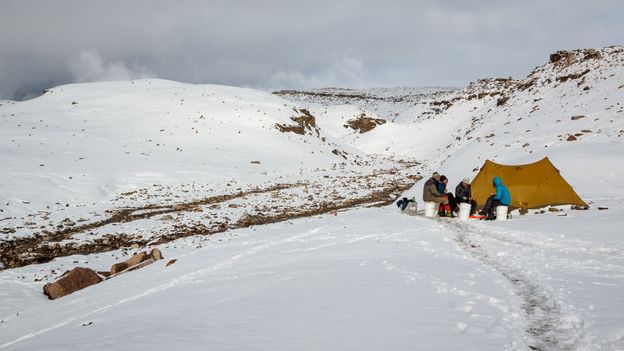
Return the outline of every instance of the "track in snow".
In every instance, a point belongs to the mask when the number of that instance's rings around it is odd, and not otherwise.
[[[552,350],[577,350],[579,340],[578,325],[569,326],[570,322],[564,320],[560,305],[553,297],[548,288],[528,275],[522,273],[521,268],[509,263],[490,254],[475,240],[475,236],[484,236],[488,239],[500,240],[494,235],[491,236],[477,231],[469,225],[465,225],[455,222],[441,222],[454,234],[454,239],[462,249],[481,262],[499,272],[510,284],[514,292],[522,301],[521,308],[524,313],[527,322],[525,330],[525,337],[527,346],[531,350],[547,351]]]

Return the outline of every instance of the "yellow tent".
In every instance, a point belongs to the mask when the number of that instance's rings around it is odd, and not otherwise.
[[[487,159],[480,171],[471,183],[473,197],[480,206],[484,205],[490,194],[495,192],[492,181],[495,176],[500,176],[504,185],[508,186],[511,196],[511,206],[519,208],[538,208],[550,205],[559,205],[570,204],[588,206],[560,174],[547,157],[537,162],[523,165],[500,165]]]

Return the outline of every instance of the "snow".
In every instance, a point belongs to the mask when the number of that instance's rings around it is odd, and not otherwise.
[[[575,211],[568,206],[517,213],[509,221],[489,222],[433,219],[404,215],[393,205],[378,208],[361,205],[331,213],[244,227],[233,227],[210,236],[194,235],[157,245],[166,259],[51,302],[41,292],[42,286],[75,266],[104,270],[145,247],[55,258],[50,262],[0,270],[0,350],[164,349],[199,349],[448,350],[624,350],[624,240],[621,235],[624,213],[622,138],[624,127],[623,49],[618,47],[600,49],[600,59],[581,59],[585,52],[576,52],[573,64],[546,63],[518,84],[534,81],[528,89],[518,89],[509,81],[480,81],[464,89],[435,89],[319,90],[330,95],[270,94],[249,89],[148,80],[70,85],[57,88],[37,99],[0,106],[0,155],[7,168],[0,172],[0,228],[15,229],[0,238],[7,240],[30,236],[40,225],[51,229],[66,218],[80,224],[106,217],[110,209],[132,208],[141,219],[112,223],[74,234],[65,241],[80,243],[111,234],[140,233],[149,239],[177,225],[233,223],[251,214],[282,215],[326,201],[365,195],[401,178],[401,172],[444,173],[453,185],[464,176],[473,177],[486,158],[508,164],[522,164],[548,157],[591,208]],[[149,203],[170,206],[211,196],[230,195],[255,189],[255,193],[199,204],[191,210],[172,212],[173,221],[150,215]],[[275,123],[291,124],[304,107],[315,117],[318,130],[302,135],[278,132]],[[362,114],[388,121],[363,135],[342,125]],[[422,180],[401,195],[420,200]],[[423,162],[400,170],[398,159]],[[333,148],[349,153],[346,160],[332,152]],[[560,79],[590,69],[580,78]],[[363,95],[359,98],[336,97],[330,94]],[[451,101],[450,107],[440,109],[438,101]],[[289,184],[278,190],[262,190],[280,184]],[[509,98],[502,106],[496,106],[503,95]],[[581,133],[574,142],[566,137]]]
[[[510,339],[518,338],[511,327],[515,321],[504,313],[511,307],[495,282],[488,282],[489,276],[476,261],[467,262],[453,244],[436,231],[437,224],[423,219],[417,220],[388,211],[363,210],[254,228],[213,237],[200,249],[162,248],[167,257],[178,257],[178,263],[166,268],[160,263],[140,271],[108,281],[91,292],[83,291],[60,300],[49,302],[41,299],[31,312],[23,311],[2,333],[9,343],[24,337],[23,341],[2,347],[36,348],[40,345],[52,345],[63,335],[62,345],[72,345],[73,349],[87,349],[119,340],[128,348],[143,345],[177,345],[191,349],[200,349],[210,344],[223,350],[252,347],[260,349],[279,348],[339,349],[350,348],[376,349],[390,343],[399,348],[436,344],[440,340],[446,340],[446,346],[462,344],[498,350]],[[35,316],[55,316],[53,325],[47,320],[34,321]],[[419,221],[423,231],[415,234],[413,228]],[[146,330],[161,330],[148,336]],[[35,335],[23,335],[24,328]]]
[[[12,207],[3,209],[10,215],[21,215],[54,202],[70,203],[108,200],[111,195],[153,184],[174,184],[196,182],[222,183],[232,180],[257,183],[294,173],[293,164],[301,164],[301,155],[306,155],[305,168],[323,167],[336,161],[330,142],[323,146],[319,138],[311,138],[304,144],[289,136],[283,136],[273,127],[277,123],[293,124],[289,118],[298,114],[284,101],[267,93],[233,87],[192,85],[160,80],[141,80],[129,82],[111,82],[67,85],[55,88],[39,98],[9,106],[1,110],[0,149],[6,167],[0,187],[1,200]],[[255,165],[250,161],[261,161],[262,167]],[[271,173],[266,178],[261,172]]]

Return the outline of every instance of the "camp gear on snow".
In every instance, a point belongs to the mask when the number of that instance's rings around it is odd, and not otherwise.
[[[459,204],[459,215],[458,213],[459,220],[464,221],[468,220],[469,216],[470,216],[471,206],[470,204],[466,203],[463,203]]]
[[[509,206],[526,209],[569,204],[581,206],[588,206],[576,193],[572,187],[566,181],[547,157],[539,161],[531,164],[517,165],[503,165],[487,160],[471,183],[472,189],[472,198],[483,205],[493,191],[492,178],[496,176],[503,178],[512,198]]]
[[[435,202],[425,202],[424,206],[424,213],[425,217],[435,217],[435,212],[437,207],[437,203]]]
[[[410,203],[415,203],[415,199],[409,199],[405,197],[402,198],[402,199],[396,202],[397,206],[402,209],[400,210],[403,211],[404,211]]]
[[[507,220],[508,208],[508,206],[497,206],[496,209],[496,220],[498,221]]]
[[[482,220],[486,218],[486,216],[475,214],[469,216],[470,219],[477,219]]]
[[[407,199],[408,198],[404,197],[403,198],[396,202],[396,205],[403,211],[407,205]]]
[[[410,200],[410,201],[405,211],[403,212],[409,215],[414,216],[417,214],[417,203]]]

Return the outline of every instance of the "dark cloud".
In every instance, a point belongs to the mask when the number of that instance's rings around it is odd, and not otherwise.
[[[264,89],[334,86],[355,87],[390,86],[461,85],[478,78],[492,76],[523,76],[534,67],[545,62],[549,53],[556,50],[622,44],[624,5],[621,1],[584,1],[580,0],[476,1],[354,1],[171,1],[7,0],[0,3],[0,98],[21,99],[34,96],[45,88],[63,83],[156,77],[194,83],[211,83],[249,86]]]

